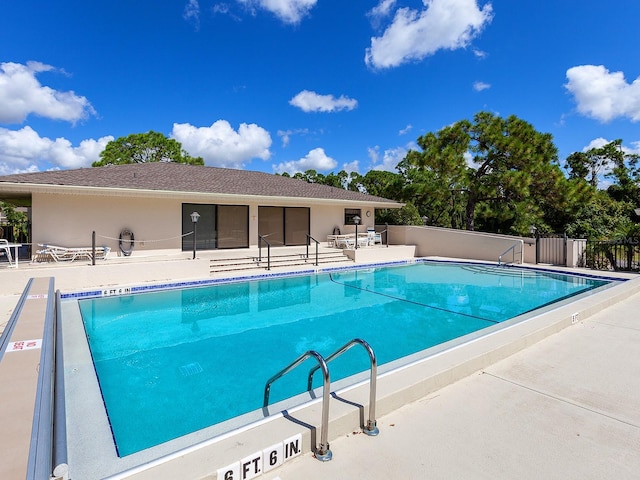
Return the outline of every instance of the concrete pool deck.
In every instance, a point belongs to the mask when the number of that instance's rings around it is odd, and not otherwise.
[[[255,477],[266,480],[375,478],[444,478],[482,479],[487,478],[563,478],[636,478],[640,467],[640,411],[637,397],[640,390],[640,324],[637,319],[640,308],[640,292],[633,295],[523,350],[379,418],[380,435],[373,438],[360,434],[339,435],[330,442],[334,460],[322,464],[307,453],[271,472]],[[0,296],[0,332],[19,296]],[[0,398],[8,393],[7,389],[1,389]],[[11,439],[0,438],[0,452],[3,442]]]
[[[324,464],[307,455],[288,462],[272,475],[263,474],[263,480],[304,480],[369,478],[376,479],[547,479],[638,479],[640,467],[640,293],[631,297],[565,329],[514,355],[378,419],[380,435],[374,439],[358,433],[344,436],[332,442],[333,460]]]

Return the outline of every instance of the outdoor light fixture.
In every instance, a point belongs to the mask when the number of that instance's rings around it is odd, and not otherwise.
[[[534,236],[535,236],[537,229],[534,225],[531,225],[529,230],[531,235]]]
[[[196,257],[196,252],[197,230],[197,223],[200,217],[199,213],[198,212],[194,212],[190,215],[193,225],[194,229],[193,234],[194,232],[193,247],[193,259],[197,258]]]
[[[428,221],[428,217],[425,215],[426,216],[422,216],[422,220],[424,225],[426,226]]]
[[[357,215],[353,217],[353,221],[355,225],[355,249],[359,248],[358,247],[358,225],[362,219]]]

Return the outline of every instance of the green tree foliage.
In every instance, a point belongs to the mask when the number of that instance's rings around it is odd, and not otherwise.
[[[128,135],[109,142],[100,154],[100,160],[93,163],[94,167],[109,165],[155,162],[171,162],[198,165],[205,165],[202,157],[191,157],[182,147],[180,142],[169,138],[158,132],[150,131],[146,133]]]
[[[634,224],[629,214],[630,204],[623,202],[616,201],[610,197],[606,191],[594,189],[592,197],[588,201],[583,203],[570,221],[566,224],[566,233],[570,238],[601,239],[608,239],[620,236],[622,232],[628,231]],[[626,237],[626,232],[622,234]]]
[[[437,195],[442,203],[447,198],[464,201],[464,212],[465,228],[473,231],[476,227],[476,218],[481,220],[481,228],[497,232],[526,234],[531,223],[543,222],[543,213],[538,206],[541,199],[555,197],[562,173],[557,162],[557,151],[550,134],[539,133],[528,123],[514,116],[504,119],[487,112],[480,112],[474,116],[474,121],[463,120],[444,128],[435,134],[429,133],[419,138],[418,143],[422,150],[409,152],[406,158],[410,164],[431,173],[430,188],[437,189]],[[546,180],[550,175],[554,181]]]
[[[639,155],[624,152],[621,138],[599,147],[592,148],[585,152],[575,152],[567,157],[565,165],[571,179],[586,179],[595,189],[605,177],[615,182],[608,189],[610,196],[619,201],[629,201],[637,203],[640,201],[640,194],[638,186],[640,179],[640,172],[638,165]]]
[[[376,223],[380,224],[385,223],[396,225],[423,225],[423,221],[416,206],[412,203],[409,202],[399,209],[386,209],[376,213]]]
[[[359,183],[361,190],[368,194],[390,199],[398,199],[402,198],[402,193],[404,185],[404,180],[402,176],[396,173],[379,170],[371,170],[363,176],[358,176],[357,183]]]
[[[28,218],[26,214],[16,210],[14,205],[6,202],[0,201],[0,209],[5,217],[6,217],[8,226],[13,229],[13,236],[16,238],[21,235],[27,235],[28,225]]]

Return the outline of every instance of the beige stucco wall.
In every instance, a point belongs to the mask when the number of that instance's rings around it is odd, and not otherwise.
[[[152,198],[130,198],[110,196],[90,196],[34,194],[32,198],[32,243],[37,244],[46,243],[69,247],[90,246],[92,232],[96,231],[96,244],[108,246],[115,252],[118,248],[118,236],[123,229],[128,229],[134,232],[136,243],[135,251],[181,248],[181,202],[172,199]]]
[[[134,232],[136,244],[133,255],[138,255],[146,252],[171,251],[182,250],[182,203],[249,205],[249,224],[250,246],[256,246],[258,241],[258,205],[310,207],[310,234],[320,242],[326,242],[327,235],[332,233],[336,225],[344,232],[353,231],[353,226],[344,226],[344,208],[362,208],[363,232],[369,226],[373,226],[374,210],[373,206],[348,204],[310,204],[306,199],[282,201],[275,199],[269,202],[243,201],[237,198],[226,202],[219,199],[186,198],[153,198],[91,195],[43,194],[34,193],[32,199],[32,244],[50,244],[68,247],[91,246],[92,231],[96,231],[96,245],[111,247],[113,254],[118,254],[118,236],[124,228]],[[367,211],[371,212],[370,217],[365,216]]]
[[[516,263],[518,263],[518,256],[522,251],[522,260],[526,263],[535,263],[535,239],[499,235],[431,227],[425,227],[417,226],[413,227],[389,226],[389,244],[405,244],[416,245],[416,256],[420,257],[427,256],[436,256],[491,261],[498,261],[498,257],[519,241],[522,247],[515,247],[516,257]],[[504,261],[511,263],[513,259],[511,252],[504,256]]]

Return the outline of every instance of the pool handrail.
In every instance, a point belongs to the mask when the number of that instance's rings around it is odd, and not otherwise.
[[[312,239],[315,243],[316,248],[315,249],[315,261],[314,266],[318,266],[319,262],[318,261],[318,252],[319,244],[320,242],[310,235],[306,234],[307,239],[306,246],[306,258],[308,261],[309,257],[309,246]]]
[[[259,264],[262,260],[262,244],[263,240],[266,243],[267,247],[267,270],[270,270],[270,252],[271,244],[266,239],[267,235],[258,235],[259,239],[258,245],[259,249],[259,253],[258,262]]]
[[[373,349],[368,342],[359,338],[355,338],[344,345],[325,359],[327,363],[336,358],[357,344],[363,346],[369,355],[370,363],[370,387],[369,410],[369,414],[367,422],[363,427],[363,433],[372,436],[378,435],[379,431],[375,417],[376,390],[377,388],[377,360]],[[312,389],[313,376],[320,366],[315,366],[309,371],[307,388],[310,392]]]
[[[312,357],[318,361],[319,366],[322,370],[324,379],[323,384],[322,412],[320,441],[314,453],[317,459],[324,462],[332,459],[332,453],[329,447],[328,438],[328,425],[329,411],[330,389],[330,374],[325,359],[318,352],[310,350],[301,355],[289,365],[273,376],[267,381],[265,386],[263,408],[267,407],[269,403],[269,396],[271,384],[304,362],[307,358]]]
[[[507,253],[511,251],[512,253],[512,262],[510,263],[515,263],[515,251],[516,247],[521,246],[520,255],[520,260],[518,263],[522,264],[523,263],[523,259],[522,257],[524,253],[524,249],[523,247],[524,243],[521,239],[512,245],[504,252],[498,257],[498,266],[502,265],[502,259]],[[506,261],[505,264],[507,263]]]

